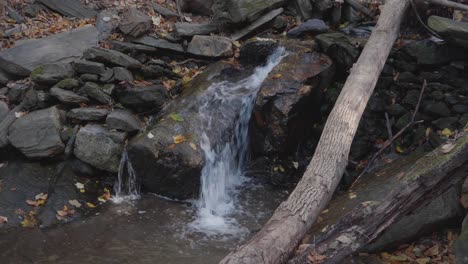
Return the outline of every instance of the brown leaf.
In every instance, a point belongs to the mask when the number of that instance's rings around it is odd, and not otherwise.
[[[0,216],[0,224],[3,224],[8,222],[8,218],[3,216]]]

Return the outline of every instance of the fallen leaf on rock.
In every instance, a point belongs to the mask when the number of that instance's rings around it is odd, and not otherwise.
[[[15,117],[18,118],[19,118],[27,114],[26,112],[15,112]]]
[[[351,193],[353,192],[349,193],[349,195],[348,195],[350,199],[355,199],[357,197],[356,193]]]
[[[75,200],[69,200],[69,202],[68,200],[69,204],[77,208],[80,208],[82,205],[79,201]]]
[[[293,161],[292,163],[294,168],[297,169],[299,168],[299,164],[300,163],[296,162]]]
[[[0,224],[3,224],[8,222],[8,218],[3,216],[0,216]]]
[[[282,74],[278,73],[279,74],[274,74],[272,77],[272,79],[278,79],[282,77]]]
[[[79,189],[84,189],[84,184],[79,182],[78,182],[76,183],[75,184],[76,188]]]
[[[150,140],[151,139],[155,137],[154,136],[150,131],[147,136]]]
[[[37,194],[35,197],[36,200],[47,200],[48,196],[48,194],[44,193],[39,193],[41,194]]]
[[[111,199],[111,196],[110,191],[106,188],[105,187],[104,192],[102,195],[98,197],[98,201],[102,202],[103,203],[104,203]]]
[[[37,221],[35,217],[35,213],[32,211],[30,211],[29,214],[24,216],[24,220],[20,222],[21,226],[25,228],[32,228],[36,226],[37,226]]]
[[[182,116],[179,115],[181,114],[173,113],[169,115],[173,120],[179,122],[183,122],[184,120]]]
[[[446,128],[441,131],[441,135],[446,136],[444,137],[449,137],[455,134],[455,132],[450,130],[451,129]]]
[[[191,142],[189,143],[190,147],[194,150],[197,150],[197,147],[195,143]]]
[[[175,144],[179,144],[184,142],[188,139],[185,136],[181,135],[175,135],[177,136],[173,136],[174,145]]]
[[[85,204],[90,208],[96,208],[96,205],[92,204],[94,203],[88,202]]]
[[[56,211],[56,218],[61,221],[67,220],[65,219],[69,216],[70,216],[74,215],[75,211],[76,210],[71,209],[66,205],[64,205],[62,209]]]
[[[319,255],[315,250],[308,255],[307,259],[308,259],[310,263],[320,263],[327,259],[327,256],[323,255]]]
[[[453,143],[449,142],[450,143],[447,143],[443,145],[442,145],[440,149],[441,149],[442,153],[446,154],[450,152],[455,146]]]

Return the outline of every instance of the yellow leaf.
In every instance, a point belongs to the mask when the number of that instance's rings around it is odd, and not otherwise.
[[[36,201],[37,200],[41,200],[39,199],[46,200],[47,200],[48,194],[41,193],[35,196]]]
[[[279,74],[274,74],[272,77],[272,79],[278,79],[282,77],[282,74],[278,73]]]
[[[186,141],[188,139],[185,136],[181,135],[175,135],[177,136],[173,136],[173,139],[175,144],[179,144]]]
[[[456,133],[447,128],[446,128],[441,131],[441,135],[446,136],[444,137],[449,137],[455,134]]]
[[[82,206],[80,202],[76,200],[69,200],[68,203],[77,208],[80,208]]]
[[[94,203],[87,202],[86,205],[90,208],[96,208],[96,205],[92,204]]]
[[[281,172],[285,172],[285,170],[283,166],[281,165],[280,164],[279,169]]]
[[[403,147],[402,149],[399,145],[398,147],[397,145],[396,150],[398,153],[403,153],[404,152]]]
[[[85,193],[85,189],[80,189],[80,191],[79,189],[80,193]]]
[[[190,147],[194,150],[197,150],[197,147],[195,143],[191,142],[189,143]]]
[[[23,221],[20,222],[21,226],[25,228],[32,228],[36,226],[37,224],[37,222],[35,218],[35,213],[31,211],[30,211],[28,215],[25,216]]]

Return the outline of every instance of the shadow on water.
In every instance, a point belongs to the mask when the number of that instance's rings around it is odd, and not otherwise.
[[[268,219],[273,211],[286,196],[286,192],[268,187],[247,183],[239,194],[239,203],[242,210],[237,210],[238,214],[233,217],[244,227],[249,230],[248,234],[241,236],[221,236],[215,237],[191,231],[187,226],[196,216],[196,209],[189,204],[170,201],[149,194],[143,195],[142,199],[131,203],[113,204],[109,202],[98,215],[66,225],[45,230],[35,229],[23,229],[0,235],[0,263],[16,264],[31,263],[68,263],[72,264],[93,263],[120,263],[183,264],[187,263],[198,264],[216,263],[233,248],[253,235]]]

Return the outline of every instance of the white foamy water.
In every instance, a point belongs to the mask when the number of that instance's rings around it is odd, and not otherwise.
[[[136,200],[140,198],[140,184],[138,183],[136,175],[128,156],[126,149],[125,149],[122,155],[120,162],[118,176],[117,180],[114,186],[115,195],[110,199],[115,203],[119,204],[123,202]]]
[[[247,78],[235,83],[223,82],[213,84],[201,96],[202,103],[199,109],[199,115],[201,119],[200,138],[200,146],[204,153],[204,160],[205,164],[202,170],[200,199],[196,203],[198,211],[196,220],[190,224],[191,228],[209,235],[225,234],[232,235],[243,233],[247,230],[239,225],[237,221],[232,217],[236,210],[235,195],[235,189],[244,182],[243,172],[248,156],[248,128],[252,110],[258,90],[269,73],[281,60],[286,55],[284,48],[278,48],[269,58],[267,64],[256,68],[253,74]],[[233,131],[220,131],[216,125],[222,122],[234,122]],[[229,127],[228,124],[222,127]]]

